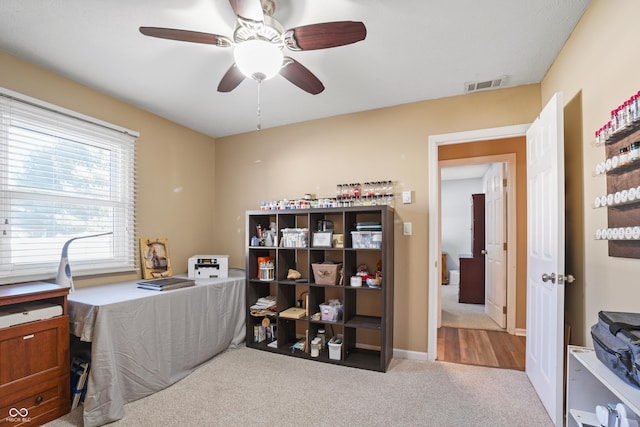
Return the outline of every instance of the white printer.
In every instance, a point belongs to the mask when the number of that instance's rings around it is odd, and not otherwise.
[[[228,278],[228,255],[194,255],[188,259],[188,278],[192,279],[209,278]]]

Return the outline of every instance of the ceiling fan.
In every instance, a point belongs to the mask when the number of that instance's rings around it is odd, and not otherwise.
[[[366,27],[362,22],[346,21],[320,23],[296,27],[286,30],[273,17],[275,6],[275,0],[228,0],[237,17],[237,21],[232,38],[214,34],[186,30],[154,27],[139,27],[140,32],[147,36],[190,42],[208,44],[225,48],[234,47],[234,62],[222,78],[217,88],[218,92],[229,92],[235,89],[247,76],[261,82],[278,74],[303,90],[313,95],[321,93],[324,89],[322,82],[310,71],[296,60],[283,54],[283,47],[293,51],[317,50],[351,44],[366,39]]]

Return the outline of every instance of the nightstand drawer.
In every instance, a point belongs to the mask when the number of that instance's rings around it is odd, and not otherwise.
[[[35,376],[41,376],[40,381],[54,377],[59,377],[69,369],[68,362],[69,331],[67,315],[50,319],[28,323],[21,325],[0,329],[0,390],[7,386],[13,386],[15,382],[24,381],[33,381]]]
[[[41,383],[37,386],[18,390],[12,393],[10,404],[6,398],[0,405],[0,426],[10,425],[14,426],[23,424],[32,426],[39,425],[43,423],[56,418],[69,411],[60,409],[70,406],[69,376],[62,378],[55,378]]]

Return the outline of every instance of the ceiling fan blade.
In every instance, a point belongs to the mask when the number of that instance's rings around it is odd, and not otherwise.
[[[233,90],[245,79],[245,75],[241,72],[235,63],[227,70],[227,71],[221,80],[218,86],[217,90],[220,92],[230,92]]]
[[[208,44],[215,45],[221,47],[228,47],[232,45],[232,41],[228,38],[223,36],[212,34],[186,30],[152,27],[140,27],[139,30],[143,35],[160,38],[181,41]]]
[[[264,21],[264,15],[262,7],[260,0],[229,0],[232,8],[235,14],[240,18],[246,21],[250,21],[256,23]]]
[[[314,95],[321,93],[325,89],[323,84],[316,76],[300,63],[289,57],[284,57],[283,66],[280,71],[280,74],[286,79],[303,90]]]
[[[296,50],[311,50],[335,47],[355,43],[365,39],[367,31],[365,26],[362,22],[346,21],[340,21],[315,24],[297,27],[287,30],[282,37],[285,44],[289,49]]]

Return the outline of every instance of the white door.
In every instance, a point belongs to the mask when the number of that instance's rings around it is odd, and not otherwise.
[[[484,177],[485,199],[485,280],[486,297],[485,312],[502,328],[506,328],[506,251],[505,245],[506,239],[505,230],[506,206],[505,163],[493,163]]]
[[[562,95],[556,92],[527,132],[527,206],[528,222],[527,304],[526,373],[555,425],[560,427],[563,423],[563,389],[564,287],[564,153]]]

